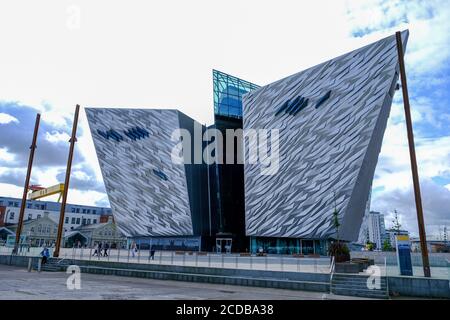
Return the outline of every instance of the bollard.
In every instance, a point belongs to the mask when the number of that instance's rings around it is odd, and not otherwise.
[[[32,258],[30,257],[28,261],[28,272],[31,272],[32,266]]]
[[[120,244],[118,248],[117,262],[121,261],[120,260]]]
[[[38,271],[40,274],[41,270],[42,262],[42,258],[39,258],[38,261]]]

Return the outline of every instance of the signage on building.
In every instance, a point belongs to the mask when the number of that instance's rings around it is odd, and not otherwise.
[[[411,257],[411,245],[410,240],[408,235],[397,235],[396,238],[397,259],[400,272],[400,275],[413,276],[413,271]]]

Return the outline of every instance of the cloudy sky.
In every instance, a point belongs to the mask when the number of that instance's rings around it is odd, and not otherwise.
[[[426,223],[428,234],[438,235],[443,225],[450,227],[450,2],[442,0],[432,1],[261,1],[121,1],[43,1],[10,1],[0,3],[0,38],[3,44],[0,53],[0,195],[21,197],[29,149],[36,112],[43,113],[31,182],[49,186],[63,181],[74,108],[77,103],[82,106],[176,108],[203,123],[209,124],[213,122],[212,68],[235,75],[260,85],[264,85],[409,27],[410,36],[406,53],[406,62]],[[399,210],[402,225],[414,234],[417,229],[405,124],[401,96],[398,91],[393,105],[374,180],[371,207],[387,215],[386,224],[390,226],[393,209]],[[69,195],[70,203],[109,205],[85,116],[82,108]]]

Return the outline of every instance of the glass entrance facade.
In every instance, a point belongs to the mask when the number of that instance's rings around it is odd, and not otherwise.
[[[301,254],[305,255],[314,254],[323,255],[323,256],[327,255],[328,245],[328,240],[318,239],[313,240],[311,239],[283,238],[264,237],[250,237],[250,243],[251,253],[258,253],[261,247],[265,253],[274,254]]]

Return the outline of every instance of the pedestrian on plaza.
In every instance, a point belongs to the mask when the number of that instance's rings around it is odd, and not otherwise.
[[[99,247],[97,243],[96,243],[94,247],[94,252],[92,256],[98,255],[97,256],[99,255],[98,251],[99,253]]]
[[[131,250],[132,256],[134,259],[135,255],[135,252],[137,252],[137,247],[135,242],[133,241],[131,245]]]
[[[44,246],[44,247],[40,254],[42,257],[42,264],[45,264],[50,256],[49,250],[48,250],[47,246]]]
[[[105,243],[104,248],[104,254],[103,254],[105,257],[108,256],[108,252],[107,252],[109,248],[109,244],[107,243]]]
[[[102,242],[99,242],[98,245],[98,255],[101,256],[102,256]]]
[[[152,260],[154,260],[155,250],[153,247],[151,247],[150,252],[150,256]]]

